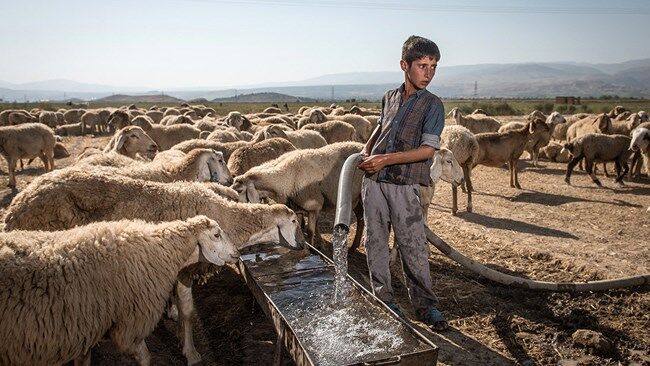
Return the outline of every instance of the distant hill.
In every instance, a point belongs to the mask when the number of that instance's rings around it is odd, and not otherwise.
[[[302,97],[298,97],[279,93],[271,92],[261,92],[259,93],[244,94],[230,97],[222,98],[216,98],[211,101],[216,102],[274,102],[278,103],[289,102],[312,102],[316,99]]]
[[[118,103],[134,103],[138,102],[155,103],[181,103],[185,101],[168,95],[130,95],[116,94],[118,95],[113,95],[102,98],[96,99],[95,102]]]
[[[609,95],[650,98],[650,58],[609,64],[562,62],[487,64],[451,66],[440,65],[429,90],[444,98],[500,97],[513,98],[548,98],[557,95],[573,95],[583,97]],[[207,100],[224,101],[277,102],[318,99],[323,100],[365,99],[378,101],[387,89],[397,87],[403,80],[403,73],[399,71],[378,72],[350,72],[324,75],[299,81],[262,83],[254,85],[244,85],[216,88],[202,87],[165,90],[167,97],[174,97],[173,102],[203,98]],[[69,80],[54,80],[17,84],[0,81],[0,98],[6,101],[44,101],[74,98],[91,101],[118,93],[138,96],[128,97],[159,102],[161,92],[147,88],[125,87],[81,83]],[[478,86],[475,95],[475,82]]]

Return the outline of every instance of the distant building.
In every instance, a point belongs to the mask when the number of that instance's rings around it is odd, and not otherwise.
[[[555,104],[577,105],[580,105],[581,103],[580,97],[568,96],[556,96],[555,99]]]

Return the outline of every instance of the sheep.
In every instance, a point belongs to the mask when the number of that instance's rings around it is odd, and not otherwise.
[[[250,245],[268,242],[279,242],[294,248],[301,248],[300,232],[296,214],[283,204],[270,205],[233,202],[218,195],[201,183],[187,182],[161,183],[135,179],[101,171],[90,174],[82,169],[67,168],[42,175],[33,180],[24,190],[16,195],[5,212],[5,230],[62,230],[94,222],[127,219],[141,219],[146,221],[157,222],[186,219],[198,215],[204,215],[216,221],[239,250]]]
[[[297,124],[290,118],[286,116],[279,115],[275,115],[275,116],[268,117],[260,119],[257,124],[261,126],[263,126],[273,124],[285,125],[289,127],[293,130],[295,130],[297,126]]]
[[[204,118],[196,122],[195,121],[194,126],[204,132],[211,132],[224,125],[218,122],[211,118],[207,117]]]
[[[108,120],[111,114],[110,110],[100,110],[88,111],[83,114],[80,119],[81,125],[81,135],[83,136],[85,133],[86,126],[88,126],[91,132],[100,132],[106,129]]]
[[[479,150],[479,145],[474,134],[465,127],[458,125],[447,125],[443,130],[440,137],[441,146],[450,150],[453,154],[456,160],[462,167],[467,196],[467,212],[472,212],[472,194],[473,188],[471,178],[471,172],[475,162],[478,158]],[[452,213],[454,216],[457,212],[457,186],[452,184]]]
[[[250,129],[252,125],[250,121],[246,117],[242,116],[240,112],[233,111],[228,114],[224,120],[224,122],[230,126],[234,127],[241,131]]]
[[[28,123],[38,122],[38,117],[33,116],[33,115],[26,111],[14,111],[8,115],[8,125],[13,125],[11,126]]]
[[[104,154],[102,151],[95,148],[86,148],[81,154],[77,156],[75,164],[81,164],[99,166],[116,167],[116,168],[129,166],[130,165],[142,163],[143,161],[125,156],[113,151]]]
[[[227,167],[222,153],[209,149],[195,149],[185,155],[181,159],[168,162],[153,161],[145,164],[132,164],[128,166],[120,168],[97,167],[92,170],[93,173],[99,169],[116,174],[136,179],[166,183],[178,181],[189,181],[202,182],[211,181],[226,185],[232,184],[232,176]]]
[[[9,179],[8,186],[12,188],[16,187],[15,171],[17,160],[24,159],[32,159],[38,157],[42,160],[46,171],[50,171],[54,169],[54,148],[56,141],[54,134],[50,128],[40,123],[27,123],[22,125],[0,127],[0,152],[7,162],[9,174]]]
[[[560,124],[565,123],[565,118],[557,112],[555,112],[544,118],[548,127],[548,131],[532,135],[528,142],[527,142],[525,150],[529,153],[535,167],[538,167],[538,161],[539,149],[545,146],[550,142],[554,129]],[[500,127],[498,132],[503,132],[522,128],[525,124],[521,122],[511,122]]]
[[[563,145],[556,142],[551,141],[547,146],[540,148],[538,157],[545,158],[552,162],[564,163],[568,163],[571,159],[571,157],[568,150],[564,149]]]
[[[176,116],[181,115],[181,112],[178,110],[174,108],[167,108],[163,113],[163,118],[167,116],[174,115]]]
[[[420,204],[421,204],[424,221],[426,223],[428,215],[428,209],[435,192],[435,188],[438,181],[442,180],[446,182],[451,183],[454,188],[463,183],[464,173],[462,168],[451,150],[442,147],[440,150],[436,151],[433,160],[432,165],[430,169],[431,185],[427,187],[425,186],[420,186],[419,189]],[[452,207],[452,212],[456,213]]]
[[[611,120],[614,121],[624,121],[628,119],[632,114],[632,112],[628,111],[624,111],[616,116],[616,117]]]
[[[278,108],[274,107],[269,107],[265,109],[264,108],[263,113],[272,113],[281,114],[282,112],[282,110]]]
[[[160,124],[160,123],[163,118],[163,113],[162,111],[154,110],[150,110],[145,113],[146,116],[150,118],[154,121],[154,123]]]
[[[475,135],[479,146],[479,152],[477,160],[474,162],[474,166],[481,164],[482,165],[498,167],[508,162],[510,174],[510,186],[521,189],[518,179],[517,163],[520,156],[524,150],[530,136],[542,133],[547,133],[549,128],[544,121],[540,119],[529,122],[522,128],[505,132],[481,133]]]
[[[75,124],[80,123],[82,115],[86,112],[82,109],[71,109],[64,112],[63,113],[64,118],[66,123],[69,124]]]
[[[612,124],[610,131],[609,130],[610,134],[618,134],[626,136],[630,136],[632,132],[641,122],[641,117],[637,114],[632,114],[625,120],[614,120],[611,122]]]
[[[606,113],[609,118],[615,118],[619,115],[627,111],[624,107],[619,105],[619,106],[614,107],[612,110],[607,113]]]
[[[234,151],[228,160],[228,168],[231,174],[235,176],[243,174],[252,168],[274,159],[282,155],[287,152],[296,150],[295,146],[285,139],[277,138],[272,138],[250,145],[241,147]]]
[[[158,146],[159,150],[166,150],[183,141],[198,138],[201,132],[199,129],[191,125],[183,124],[168,126],[153,124],[151,120],[143,116],[143,118],[137,118],[133,120],[133,124],[140,127],[155,141]]]
[[[567,132],[570,127],[577,122],[585,118],[590,117],[590,115],[585,113],[579,113],[566,118],[565,119],[565,123],[557,125],[552,134],[552,138],[558,141],[563,141],[567,139]]]
[[[640,121],[643,123],[644,122],[648,122],[650,119],[649,114],[644,111],[640,111],[636,114],[640,117]]]
[[[645,166],[646,172],[650,173],[650,128],[640,127],[642,128],[636,128],[632,133],[632,137],[630,145],[631,150],[640,152],[640,155],[643,156],[643,162]],[[633,172],[638,179],[639,179],[641,171],[640,167],[642,162],[633,161],[632,166],[635,171]],[[636,163],[639,166],[635,166]],[[638,158],[635,160],[639,160]]]
[[[227,162],[233,152],[239,148],[246,146],[250,146],[253,142],[241,141],[226,143],[221,143],[214,141],[198,139],[184,141],[172,147],[170,150],[178,150],[186,153],[196,148],[206,148],[213,149],[217,151],[222,152],[226,161]]]
[[[108,132],[112,132],[120,130],[125,127],[131,125],[131,119],[129,115],[125,111],[117,110],[110,114],[107,125]],[[135,117],[139,119],[142,118],[148,118],[146,117]]]
[[[197,262],[201,257],[216,265],[236,262],[238,254],[234,246],[222,232],[218,224],[204,216],[196,216],[185,220],[151,224],[138,220],[129,220],[96,223],[63,231],[48,232],[34,231],[17,231],[0,234],[2,264],[0,268],[0,320],[3,325],[0,329],[0,364],[47,365],[62,364],[73,361],[90,365],[90,349],[104,337],[110,338],[119,351],[131,353],[140,365],[148,365],[151,359],[144,340],[153,330],[161,317],[168,298],[182,269]],[[182,348],[189,361],[196,361],[195,356],[184,351],[194,349],[193,345]]]
[[[463,116],[461,111],[456,107],[451,110],[447,115],[452,115],[456,122],[456,123],[469,129],[474,134],[482,133],[497,132],[501,126],[501,123],[495,119],[491,117],[478,115],[473,115]]]
[[[160,121],[160,125],[170,126],[172,125],[181,124],[185,124],[194,125],[194,122],[189,116],[185,115],[171,115],[165,117]]]
[[[298,129],[302,129],[303,126],[307,124],[314,123],[314,124],[319,123],[323,123],[327,121],[327,117],[325,115],[322,111],[317,109],[314,109],[310,111],[309,116],[305,118],[301,118],[298,123],[297,126]]]
[[[610,134],[612,130],[612,123],[610,117],[603,113],[603,114],[595,116],[589,116],[574,123],[567,130],[566,137],[567,143],[578,137],[590,133],[597,133]]]
[[[318,124],[308,124],[303,126],[301,130],[310,130],[315,131],[321,134],[328,144],[331,144],[336,142],[351,141],[357,141],[357,132],[353,126],[343,121],[329,121]]]
[[[54,129],[54,133],[57,135],[62,136],[81,136],[83,127],[81,122],[76,123],[60,125]]]
[[[276,137],[283,138],[289,141],[298,149],[313,149],[322,147],[328,144],[327,142],[321,134],[315,131],[307,130],[285,131],[277,125],[270,125],[265,127],[259,137],[266,139]]]
[[[311,243],[315,244],[314,240],[319,235],[317,229],[317,220],[322,209],[327,205],[331,206],[336,204],[339,177],[344,162],[349,156],[362,150],[363,145],[356,142],[340,142],[316,149],[291,151],[284,154],[278,158],[252,168],[245,173],[235,177],[232,187],[250,202],[258,202],[263,198],[269,198],[276,202],[281,203],[289,201],[308,212],[308,226],[307,230]],[[353,247],[356,248],[360,242],[363,225],[362,205],[358,204],[360,202],[362,170],[355,170],[351,196],[353,208],[357,217],[357,227]]]
[[[345,122],[351,125],[355,128],[357,139],[357,141],[363,142],[367,141],[370,137],[372,133],[374,128],[372,123],[365,117],[357,115],[350,114],[348,115],[333,117],[328,117],[328,121],[333,121],[337,120]]]
[[[206,140],[214,141],[223,143],[241,141],[240,137],[234,132],[230,130],[219,129],[210,133],[206,136]]]
[[[58,118],[56,112],[42,111],[39,115],[38,122],[46,125],[51,128],[55,128],[58,124]]]
[[[148,158],[151,159],[155,156],[158,148],[157,144],[145,133],[143,129],[137,126],[126,126],[115,133],[112,139],[107,144],[103,150],[104,154],[110,151],[113,151],[133,159],[139,154]]]
[[[13,112],[13,110],[9,109],[1,111],[0,112],[0,126],[5,126],[9,125],[9,121],[8,118],[9,114]]]
[[[593,164],[599,162],[603,162],[615,161],[616,175],[615,182],[622,184],[624,175],[627,174],[629,168],[627,162],[632,152],[629,148],[631,143],[631,138],[626,136],[618,135],[608,135],[596,133],[590,133],[578,137],[567,143],[563,146],[572,154],[573,158],[568,164],[565,178],[565,182],[570,185],[570,176],[574,167],[584,158],[586,171],[591,177],[593,182],[598,186],[603,186],[593,172]],[[624,169],[621,174],[621,167]]]
[[[479,109],[475,109],[471,114],[474,115],[483,115],[487,116],[488,115],[483,109],[477,108]]]

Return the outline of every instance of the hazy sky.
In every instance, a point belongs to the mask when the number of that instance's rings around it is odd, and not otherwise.
[[[601,63],[617,62],[650,57],[648,20],[650,15],[650,1],[507,1],[436,1],[418,0],[342,1],[336,0],[286,1],[149,0],[134,1],[116,0],[100,1],[78,0],[16,1],[0,0],[0,51],[0,80],[16,83],[61,78],[90,83],[158,88],[241,85],[266,82],[299,80],[331,73],[369,71],[397,71],[402,42],[411,34],[424,36],[438,43],[442,54],[440,65],[549,61],[571,61]]]

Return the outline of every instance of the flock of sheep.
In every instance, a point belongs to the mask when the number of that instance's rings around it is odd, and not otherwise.
[[[356,107],[301,107],[295,115],[271,106],[262,112],[245,115],[235,111],[220,117],[213,108],[183,104],[179,107],[142,110],[133,105],[116,109],[41,111],[6,110],[0,113],[0,151],[8,162],[9,185],[15,188],[15,166],[24,159],[42,159],[46,171],[15,196],[4,216],[4,232],[0,234],[0,292],[0,364],[51,365],[74,361],[89,365],[91,348],[103,338],[111,339],[119,350],[132,354],[142,366],[151,363],[145,340],[166,310],[179,321],[183,352],[189,365],[202,360],[192,341],[192,281],[211,275],[219,266],[234,262],[242,248],[265,243],[280,243],[291,248],[302,248],[304,229],[311,243],[321,243],[317,223],[321,212],[335,205],[340,170],[347,157],[360,151],[379,121],[379,111]],[[439,179],[452,184],[453,213],[457,213],[457,186],[468,193],[467,211],[472,211],[472,170],[476,165],[499,166],[509,164],[511,186],[519,188],[517,160],[527,150],[536,165],[538,157],[568,163],[567,182],[573,167],[583,160],[594,181],[593,163],[615,162],[619,183],[627,172],[630,155],[643,155],[647,171],[650,151],[650,126],[646,112],[631,113],[619,107],[606,114],[563,116],[556,112],[546,116],[536,110],[520,122],[503,123],[478,111],[465,116],[456,108],[450,112],[457,124],[447,124],[441,137],[443,147],[435,156],[431,171],[432,187],[420,190],[425,214]],[[104,149],[86,148],[69,167],[55,169],[54,159],[66,149],[56,137],[88,134],[113,134]],[[363,222],[360,198],[362,171],[355,173],[352,196],[358,223],[353,247],[360,245]]]

